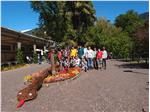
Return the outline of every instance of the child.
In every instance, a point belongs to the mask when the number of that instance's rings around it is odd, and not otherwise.
[[[71,57],[70,62],[70,67],[75,67],[75,58],[73,57]]]
[[[63,68],[66,70],[68,70],[69,66],[69,63],[67,58],[64,58],[63,62],[62,65],[63,63]]]
[[[78,67],[80,66],[80,60],[76,55],[75,60],[75,66]]]

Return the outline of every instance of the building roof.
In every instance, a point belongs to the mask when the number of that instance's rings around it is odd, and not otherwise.
[[[13,30],[9,28],[1,27],[1,35],[5,32],[9,32],[13,33],[24,36],[28,38],[36,39],[39,40],[49,42],[55,42],[53,41],[49,39],[49,40],[42,38],[29,34],[24,33]]]

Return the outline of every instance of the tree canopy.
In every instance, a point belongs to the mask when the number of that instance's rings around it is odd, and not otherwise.
[[[93,25],[96,18],[95,15],[95,11],[94,9],[91,1],[82,2],[78,1],[58,1],[60,2],[52,1],[33,1],[32,0],[31,5],[34,11],[38,12],[40,15],[39,21],[40,21],[39,25],[47,32],[47,35],[50,35],[54,41],[61,42],[65,40],[72,40],[80,42],[81,35],[82,35],[87,32],[88,27]]]
[[[134,10],[130,10],[128,11],[124,14],[122,14],[117,17],[116,17],[115,21],[115,25],[118,27],[121,27],[123,31],[125,31],[129,33],[130,34],[131,34],[135,31],[136,27],[142,24],[143,24],[142,18],[141,20],[137,12],[133,11]]]
[[[132,44],[132,48],[130,52],[130,53],[132,56],[132,58],[137,57],[143,57],[144,55],[148,57],[148,49],[149,51],[148,44],[148,25],[145,25],[149,23],[149,22],[142,19],[140,17],[137,12],[133,11],[134,10],[130,10],[124,14],[122,14],[117,17],[116,16],[115,25],[118,27],[122,28],[122,32],[123,31],[128,33],[130,38],[131,38]]]
[[[95,42],[92,44],[95,45],[99,48],[103,48],[101,47],[105,46],[109,52],[113,52],[113,54],[117,57],[127,57],[129,55],[129,51],[131,48],[131,44],[130,39],[127,33],[126,32],[122,32],[120,28],[118,28],[109,22],[105,19],[103,18],[99,18],[96,23],[95,26],[90,29],[88,33],[88,38],[93,38],[89,41]]]

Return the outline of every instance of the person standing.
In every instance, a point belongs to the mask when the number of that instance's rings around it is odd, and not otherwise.
[[[59,62],[63,61],[62,60],[62,54],[61,50],[58,50],[57,57]]]
[[[98,68],[99,69],[103,68],[102,67],[102,60],[103,50],[102,52],[99,48],[96,56],[96,57]]]
[[[106,62],[107,56],[107,52],[105,48],[106,47],[103,47],[103,51],[102,60],[102,66],[105,70],[106,68]]]
[[[87,62],[88,66],[88,69],[92,69],[93,68],[93,64],[92,66],[93,62],[92,64],[93,58],[93,51],[90,46],[89,48],[88,46],[88,49],[86,53]]]
[[[84,54],[84,50],[81,45],[80,47],[79,45],[78,52],[78,56],[81,60],[82,58],[82,57]]]
[[[79,46],[78,51],[78,57],[80,60],[80,64],[81,66],[81,61],[84,54],[84,48],[81,46]]]
[[[83,57],[86,57],[87,48],[86,47],[82,48],[84,49],[84,52]]]
[[[76,50],[73,46],[70,53],[70,57],[74,57],[73,58],[77,56],[77,51],[78,53],[77,48]]]
[[[49,51],[48,56],[48,60],[49,64],[52,62],[50,60],[52,51]]]
[[[39,53],[38,56],[38,64],[41,64],[41,57]]]
[[[57,53],[57,58],[60,66],[60,70],[62,70],[63,69],[62,64],[62,51],[59,49]]]
[[[93,55],[93,66],[96,70],[98,68],[97,65],[96,57],[97,51],[97,50],[98,49],[94,48]]]

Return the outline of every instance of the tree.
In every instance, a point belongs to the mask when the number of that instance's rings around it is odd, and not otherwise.
[[[38,55],[35,51],[33,54],[33,61],[34,63],[38,63]]]
[[[36,28],[32,30],[32,35],[34,35],[41,38],[45,38],[45,40],[48,36],[47,37],[46,32],[42,27],[40,28]]]
[[[121,27],[123,31],[125,31],[129,33],[130,34],[132,34],[135,30],[136,27],[142,24],[143,24],[143,22],[140,18],[137,12],[133,11],[134,10],[130,10],[128,11],[124,14],[122,14],[117,17],[116,17],[115,21],[115,25],[118,27]]]
[[[64,19],[64,15],[63,10],[64,6],[64,2],[48,1],[32,1],[31,4],[32,7],[34,11],[35,11],[40,14],[39,21],[39,26],[45,30],[46,34],[49,36],[54,37],[51,39],[57,42],[61,42],[63,39],[63,37],[65,32],[64,23],[63,24]]]
[[[132,47],[130,51],[130,54],[132,58],[132,60],[135,60],[133,59],[139,55],[137,55],[138,53],[136,47],[137,47],[138,41],[136,41],[136,39],[134,37],[137,27],[141,26],[142,24],[143,26],[144,21],[141,19],[140,18],[137,12],[133,11],[134,10],[130,10],[128,11],[127,12],[127,13],[119,15],[120,16],[116,17],[115,24],[117,27],[121,27],[122,29],[122,31],[127,32],[129,35],[130,39],[132,42]]]
[[[62,42],[68,39],[72,40],[79,43],[82,37],[81,35],[85,33],[88,27],[93,25],[96,18],[95,17],[95,11],[93,7],[92,2],[88,1],[84,2],[74,1],[63,1],[59,2],[53,1],[33,1],[32,0],[31,5],[34,11],[38,12],[40,15],[40,19],[39,17],[40,22],[39,25],[46,31],[48,36],[51,36],[54,41],[58,42]]]
[[[142,25],[137,27],[135,32],[134,33],[134,40],[136,44],[135,45],[135,49],[137,54],[141,57],[145,58],[149,57],[149,22],[148,21],[144,21],[146,22]]]
[[[90,41],[88,42],[94,42],[94,46],[95,44],[98,48],[102,48],[104,46],[107,48],[108,52],[113,52],[113,55],[117,58],[127,58],[129,55],[131,44],[130,39],[128,35],[129,34],[120,30],[122,29],[118,28],[109,22],[105,19],[103,18],[99,18],[96,22],[95,26],[90,28],[90,30],[88,32],[88,37]]]
[[[71,18],[73,25],[73,29],[77,30],[78,33],[84,32],[86,31],[88,27],[93,25],[95,20],[96,20],[95,13],[95,11],[93,7],[92,2],[86,1],[87,2],[75,1],[70,1],[66,2],[66,11],[72,15]]]

